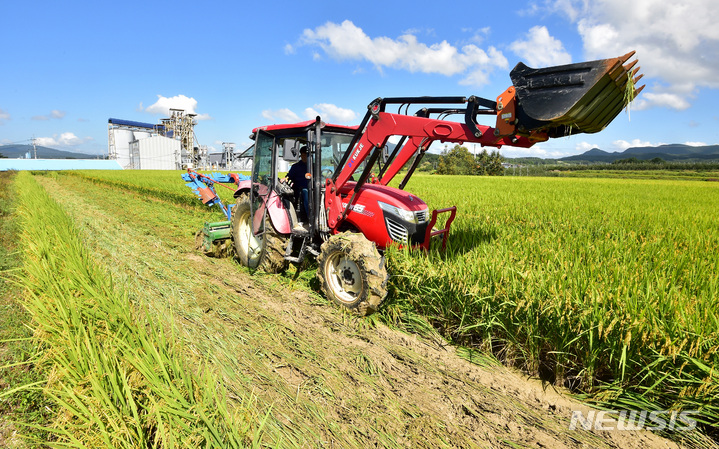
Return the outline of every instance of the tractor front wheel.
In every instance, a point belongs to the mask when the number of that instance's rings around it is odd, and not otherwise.
[[[235,252],[241,264],[253,269],[260,268],[269,273],[280,273],[288,267],[288,263],[284,258],[286,238],[276,232],[268,216],[264,224],[265,228],[262,236],[255,236],[252,227],[252,220],[250,198],[246,193],[238,197],[232,212],[231,232]]]
[[[374,243],[359,233],[345,232],[331,237],[322,245],[320,253],[317,259],[318,265],[317,276],[323,291],[327,298],[361,316],[370,315],[376,311],[386,296],[386,284],[388,277],[383,258],[379,253]]]

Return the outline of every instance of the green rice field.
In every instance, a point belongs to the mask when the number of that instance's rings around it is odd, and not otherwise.
[[[386,253],[390,275],[388,300],[374,319],[417,332],[437,332],[455,345],[483,352],[548,384],[563,386],[591,402],[614,409],[693,410],[704,431],[716,438],[719,421],[719,300],[719,182],[630,179],[443,176],[416,174],[405,189],[425,200],[431,208],[458,207],[446,252],[390,248]],[[195,439],[223,445],[225,426],[211,410],[224,407],[225,398],[211,389],[200,389],[197,376],[177,368],[163,378],[159,372],[156,390],[143,386],[148,402],[159,401],[169,407],[155,409],[177,420],[178,429]],[[203,207],[179,177],[182,172],[118,171],[86,171],[53,176],[72,183],[90,182],[101,189],[128,191],[142,197],[178,204],[193,211],[170,232],[194,232],[203,222],[221,218],[220,210]],[[71,296],[82,290],[92,299],[98,289],[112,290],[112,285],[79,280],[64,291],[42,293]],[[249,426],[226,437],[233,444],[251,444],[258,429]],[[160,354],[131,353],[137,367],[149,366],[148,357],[172,358],[174,348],[168,347]],[[131,415],[121,422],[123,434],[134,435],[133,403],[126,403],[123,410]],[[42,267],[36,266],[28,286],[42,292]],[[38,262],[41,254],[51,249],[26,242]],[[198,412],[187,417],[175,412],[191,402]],[[102,306],[129,315],[121,306],[122,297]],[[70,242],[67,251],[71,254],[79,244],[70,236],[52,237]],[[148,336],[142,332],[132,344],[142,348]],[[97,329],[127,324],[98,321]],[[99,359],[104,364],[119,364],[109,355]],[[311,289],[313,275],[299,277]],[[80,255],[76,258],[77,267],[89,265]],[[38,193],[29,193],[21,199],[30,203]],[[67,393],[63,398],[72,406],[75,397]],[[24,214],[38,213],[27,205]],[[119,384],[118,391],[133,387]],[[92,274],[91,267],[77,269]],[[229,201],[230,191],[220,195]],[[51,207],[38,202],[34,207]]]

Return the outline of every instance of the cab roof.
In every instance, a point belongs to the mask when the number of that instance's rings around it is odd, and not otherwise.
[[[316,121],[314,120],[305,121],[291,124],[279,124],[257,127],[252,130],[253,135],[259,130],[266,131],[276,136],[285,136],[297,135],[298,133],[305,132],[315,126]],[[323,127],[323,131],[330,131],[353,134],[357,131],[358,125],[352,126],[339,125],[326,123]]]

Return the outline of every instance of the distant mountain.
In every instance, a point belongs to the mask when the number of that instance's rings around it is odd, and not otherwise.
[[[708,161],[712,160],[719,161],[719,145],[701,146],[693,146],[678,144],[670,144],[653,147],[633,147],[621,152],[614,152],[610,153],[596,148],[589,150],[582,154],[559,159],[560,161],[571,162],[601,162],[610,163],[622,159],[635,158],[639,160],[650,160],[656,158],[660,158],[666,161],[683,161],[687,162]]]
[[[668,145],[662,145],[655,147],[634,147],[626,150],[621,154],[626,154],[631,156],[635,156],[641,154],[667,154],[680,156],[693,155],[699,155],[703,156],[710,155],[719,155],[719,145],[703,146],[693,146],[678,144],[670,144]]]
[[[97,155],[64,151],[41,146],[37,146],[37,158],[42,159],[93,159],[104,158],[104,155]],[[24,158],[27,153],[30,152],[30,157],[34,157],[34,153],[32,145],[0,145],[0,153],[7,158]]]
[[[598,148],[594,148],[584,153],[584,155],[589,156],[607,156],[611,154]]]

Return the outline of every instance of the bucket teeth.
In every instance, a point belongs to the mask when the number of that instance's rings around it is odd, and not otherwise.
[[[622,64],[623,64],[627,61],[633,56],[635,55],[636,51],[631,51],[619,58],[617,59],[620,59]]]
[[[645,85],[638,87],[637,86],[638,81],[642,79],[644,75],[639,73],[641,66],[634,68],[638,61],[639,60],[635,60],[623,66],[623,67],[627,73],[627,79],[631,78],[634,89],[632,98],[636,97],[640,92],[644,89]]]
[[[630,63],[625,65],[624,64],[624,69],[628,72],[630,72],[632,68],[636,65],[638,61],[636,60],[635,60]]]

